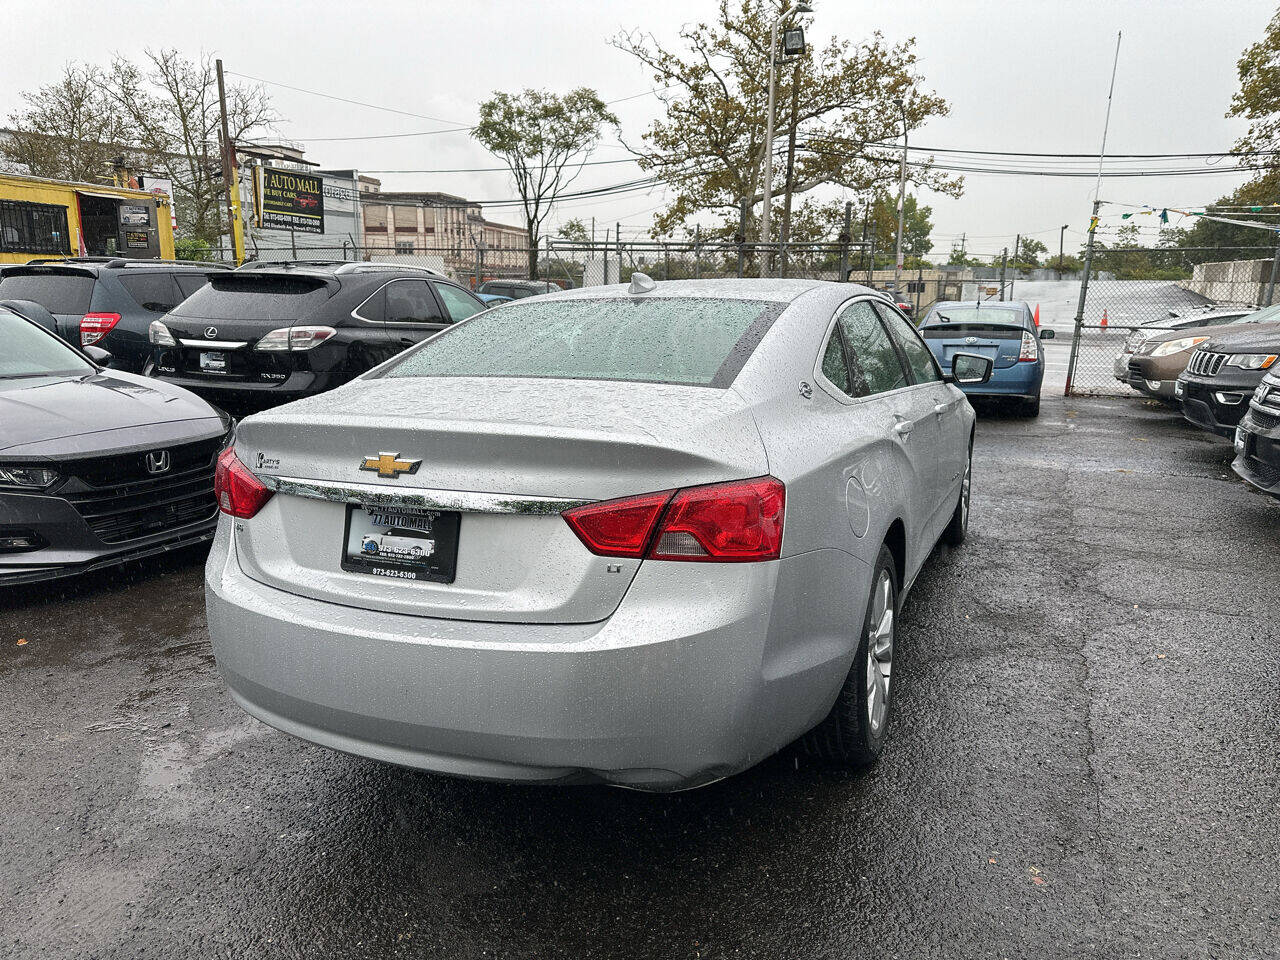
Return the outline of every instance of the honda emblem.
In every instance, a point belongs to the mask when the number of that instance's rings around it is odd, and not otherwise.
[[[171,456],[168,450],[149,451],[145,457],[145,465],[149,474],[161,474],[169,471],[171,464]]]

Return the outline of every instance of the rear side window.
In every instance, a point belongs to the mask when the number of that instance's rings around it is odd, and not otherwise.
[[[127,273],[119,276],[119,281],[137,305],[149,311],[160,313],[168,312],[184,298],[171,274],[165,273],[149,273],[145,274]]]
[[[450,319],[455,322],[465,319],[478,313],[485,309],[485,304],[461,289],[447,284],[437,283],[435,288],[444,304]]]
[[[53,314],[83,315],[89,311],[95,280],[93,276],[80,273],[44,273],[20,274],[8,273],[0,282],[0,299],[19,299],[30,300],[40,304]]]
[[[849,374],[840,333],[838,328],[833,327],[824,352],[821,367],[823,376],[846,395],[852,395]]]
[[[173,316],[206,319],[235,319],[281,321],[303,319],[323,305],[330,295],[330,290],[323,280],[316,278],[229,273],[225,276],[213,276],[208,283],[185,300],[173,311]]]
[[[884,318],[887,327],[896,344],[906,356],[915,383],[939,382],[942,378],[931,351],[921,340],[917,331],[906,319],[890,307],[877,304],[877,308]]]
[[[728,387],[785,304],[752,300],[648,297],[644,298],[535,301],[525,304],[510,304],[478,314],[414,351],[383,374],[390,377],[434,377],[459,376],[619,380],[717,387]]]
[[[1006,324],[974,322],[941,323],[923,327],[920,332],[927,339],[946,339],[969,336],[979,336],[987,338],[1020,340],[1025,328]]]
[[[175,282],[177,283],[183,298],[188,297],[205,285],[208,281],[207,275],[196,273],[180,273],[174,275]]]
[[[897,351],[869,301],[860,301],[851,305],[842,312],[839,323],[852,353],[850,364],[855,379],[862,379],[866,389],[858,392],[873,394],[886,392],[907,386],[908,382]]]
[[[427,282],[422,280],[398,280],[390,283],[384,288],[385,304],[385,321],[392,323],[442,322],[444,318]]]

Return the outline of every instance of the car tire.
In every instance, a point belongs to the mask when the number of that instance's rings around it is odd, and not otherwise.
[[[969,448],[959,496],[956,507],[948,524],[943,533],[943,540],[950,546],[959,546],[964,543],[967,535],[971,502],[972,474],[972,441]]]
[[[1025,417],[1032,418],[1038,417],[1040,412],[1040,399],[1038,396],[1033,399],[1024,401],[1022,407],[1022,412]]]
[[[830,713],[822,722],[805,736],[802,744],[809,753],[831,763],[848,768],[862,768],[875,763],[883,751],[893,693],[892,673],[899,588],[894,559],[887,547],[882,545],[875,565],[858,644],[852,664]]]

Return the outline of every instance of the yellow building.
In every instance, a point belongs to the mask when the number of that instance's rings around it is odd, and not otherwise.
[[[174,243],[169,199],[166,195],[104,185],[51,180],[0,173],[0,263],[24,263],[35,258],[79,255],[174,259]]]

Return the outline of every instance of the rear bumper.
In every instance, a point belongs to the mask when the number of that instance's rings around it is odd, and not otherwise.
[[[540,625],[459,621],[362,610],[294,595],[252,580],[239,568],[229,523],[220,527],[205,573],[209,629],[218,666],[239,705],[260,720],[300,738],[358,756],[455,775],[510,781],[565,783],[601,782],[649,790],[683,789],[711,782],[755,764],[813,726],[828,712],[853,657],[846,623],[843,636],[806,635],[802,622],[775,623],[775,584],[790,563],[799,579],[812,579],[813,554],[772,563],[703,565],[691,579],[686,565],[645,562],[616,613],[599,623]],[[865,564],[840,554],[847,581],[830,588],[870,591]]]
[[[978,397],[984,396],[1035,399],[1040,396],[1044,372],[1043,362],[1028,362],[1007,367],[994,369],[991,378],[987,383],[978,385],[960,385],[960,389],[967,395]]]
[[[233,406],[246,402],[257,402],[269,404],[282,403],[330,390],[350,381],[357,374],[335,371],[294,371],[283,381],[276,383],[256,381],[217,380],[208,377],[202,378],[155,373],[154,364],[149,363],[144,371],[148,375],[189,390],[217,405]]]

